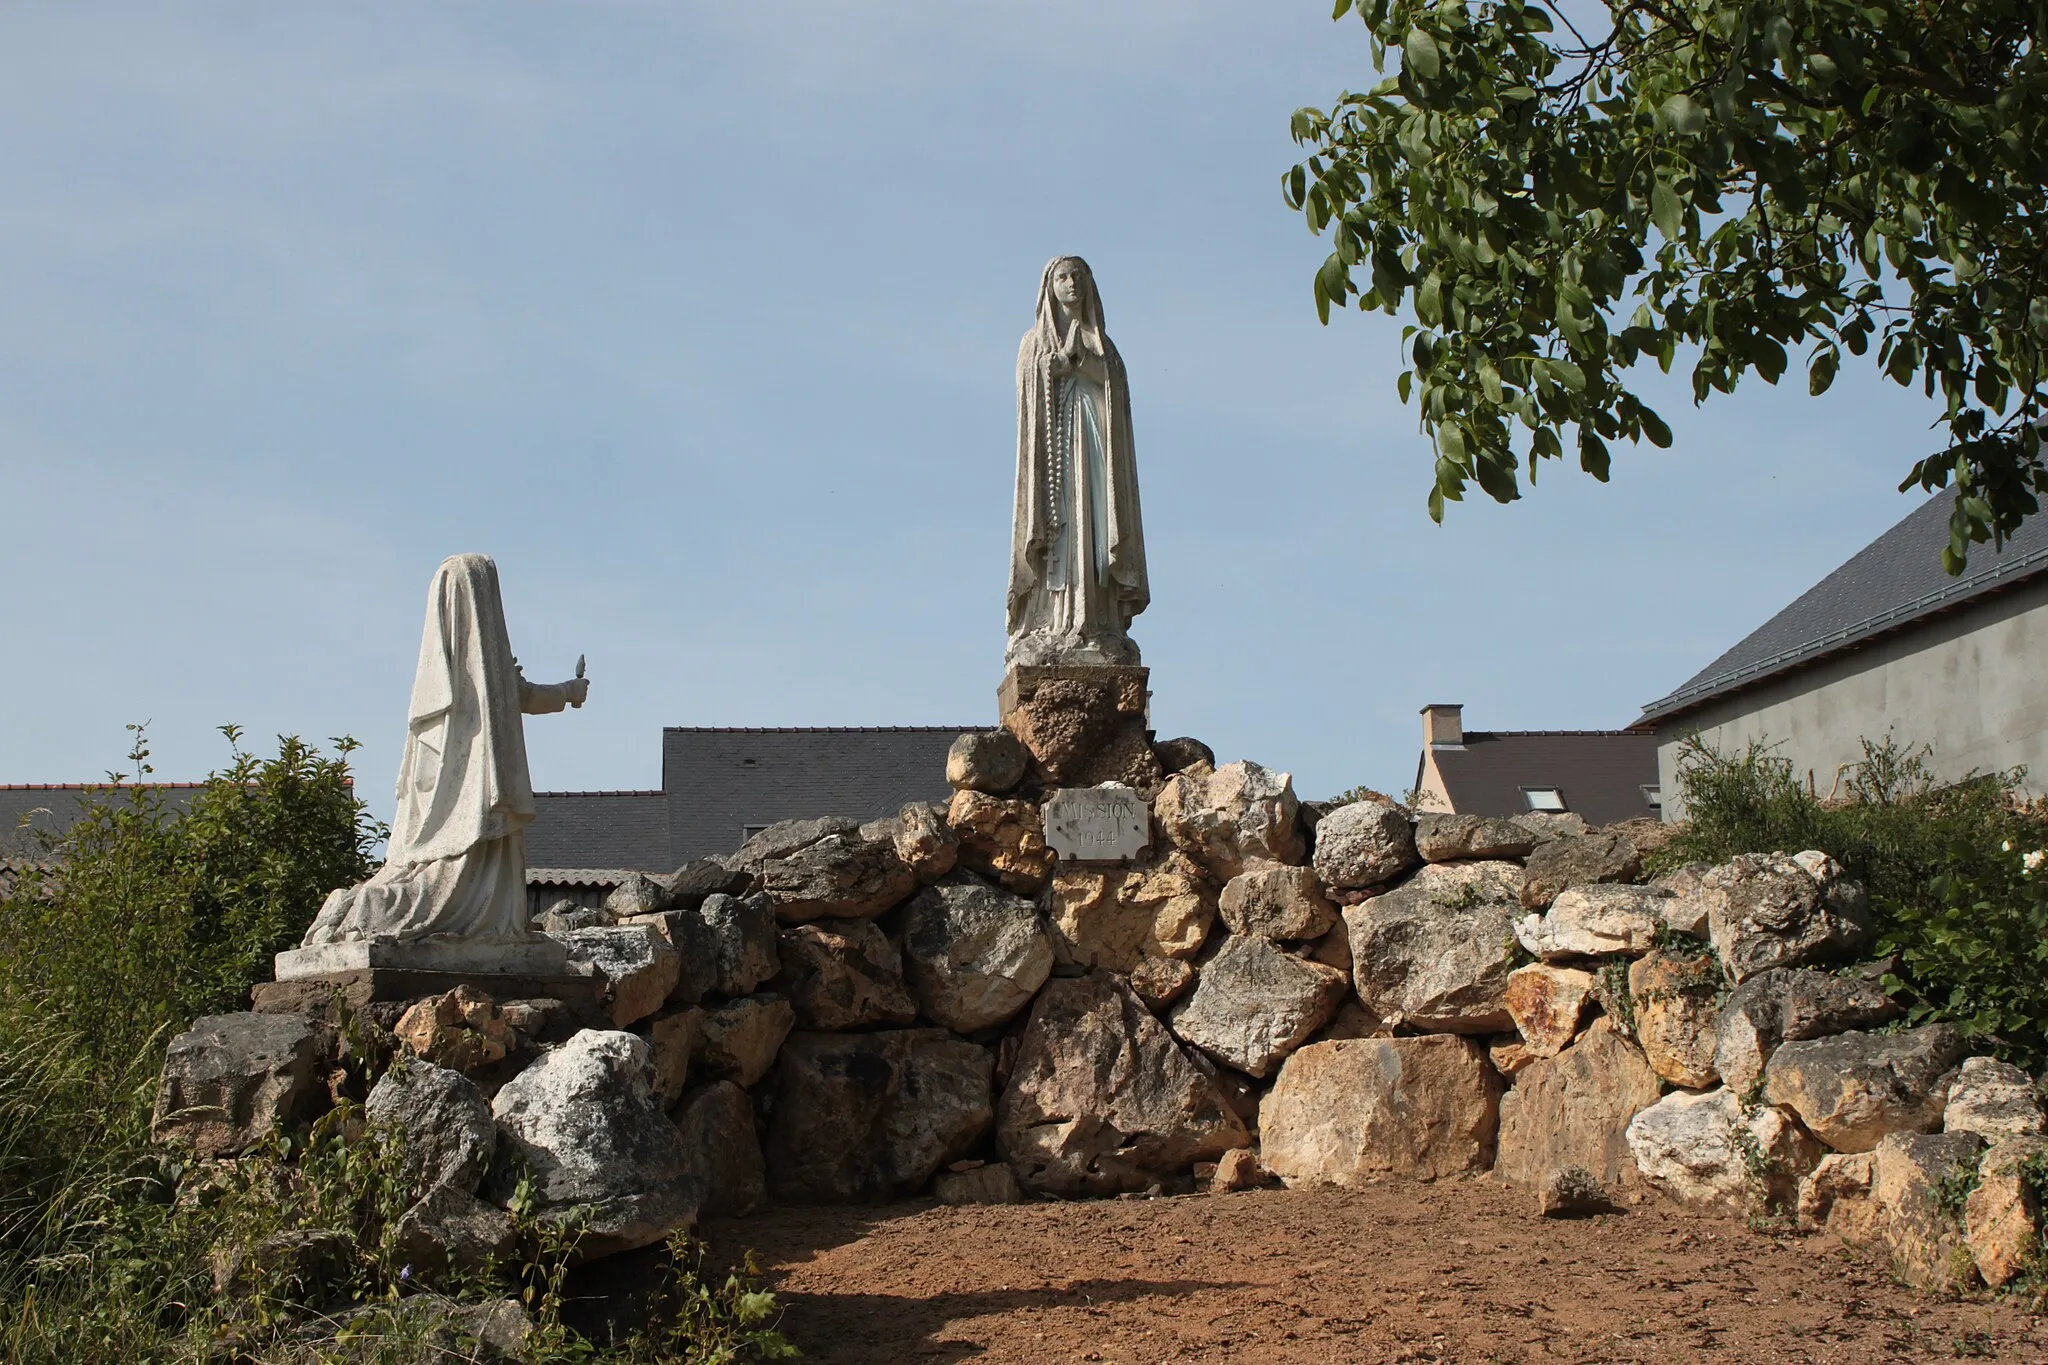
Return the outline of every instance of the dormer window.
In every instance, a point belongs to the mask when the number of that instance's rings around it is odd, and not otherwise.
[[[1562,813],[1568,810],[1560,789],[1555,787],[1522,787],[1521,791],[1529,810],[1533,812],[1550,813]]]

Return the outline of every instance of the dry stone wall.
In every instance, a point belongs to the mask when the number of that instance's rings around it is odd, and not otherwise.
[[[1196,740],[1149,741],[1129,689],[1042,684],[1006,729],[961,736],[946,762],[954,798],[867,823],[830,816],[772,826],[731,854],[625,887],[606,907],[540,918],[582,964],[589,1000],[495,1000],[471,986],[426,1000],[371,1005],[351,1030],[264,1015],[210,1017],[172,1046],[158,1109],[160,1138],[224,1157],[332,1102],[318,1078],[367,1032],[417,1062],[391,1073],[372,1108],[447,1169],[407,1225],[427,1253],[474,1258],[503,1235],[504,1180],[488,1154],[518,1153],[553,1217],[581,1202],[602,1204],[590,1254],[649,1244],[702,1213],[744,1214],[764,1202],[871,1202],[924,1194],[951,1203],[1245,1187],[1274,1179],[1299,1186],[1484,1172],[1529,1190],[1534,1209],[1563,1215],[1656,1196],[1721,1214],[1775,1213],[1887,1253],[1916,1284],[2011,1280],[2041,1241],[2030,1173],[2048,1168],[2048,1126],[2033,1079],[1969,1050],[1947,1026],[1899,1027],[1899,1008],[1854,961],[1871,936],[1863,892],[1825,855],[1795,849],[1680,870],[1648,883],[1631,829],[1590,830],[1574,817],[1420,816],[1385,798],[1304,808],[1286,774],[1247,761],[1221,764]],[[1040,810],[1079,777],[1128,789],[1103,809],[1150,809],[1149,841],[1122,862],[1064,861],[1048,842]]]

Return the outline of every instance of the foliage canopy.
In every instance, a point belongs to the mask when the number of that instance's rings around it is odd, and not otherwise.
[[[2048,8],[2005,0],[1614,0],[1565,8],[1548,0],[1336,0],[1335,19],[1356,12],[1370,30],[1376,66],[1398,50],[1398,72],[1324,111],[1297,110],[1291,132],[1310,154],[1282,178],[1285,197],[1335,247],[1314,278],[1314,301],[1326,322],[1332,304],[1414,313],[1400,395],[1415,400],[1437,451],[1430,512],[1438,520],[1472,481],[1501,502],[1519,497],[1519,473],[1574,448],[1582,469],[1605,480],[1613,440],[1671,443],[1669,427],[1623,379],[1644,358],[1668,371],[1685,348],[1696,402],[1752,373],[1773,384],[1803,358],[1811,394],[1829,388],[1847,352],[1940,399],[1946,443],[1915,464],[1900,488],[1959,486],[1944,565],[1960,573],[1969,544],[2012,534],[2048,487],[2041,451],[2043,345],[2048,342],[2048,60]]]

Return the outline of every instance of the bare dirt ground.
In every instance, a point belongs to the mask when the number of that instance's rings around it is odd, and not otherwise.
[[[1479,1179],[1342,1191],[1284,1191],[952,1209],[921,1202],[867,1210],[779,1209],[706,1227],[716,1257],[754,1247],[786,1309],[784,1329],[814,1363],[888,1365],[909,1361],[1112,1362],[1128,1365],[1207,1361],[1476,1365],[1486,1362],[1806,1362],[1831,1365],[1955,1359],[2048,1362],[2048,1321],[2012,1300],[1925,1297],[1894,1283],[1887,1269],[1824,1238],[1773,1237],[1652,1203],[1582,1220],[1539,1220],[1528,1197]]]

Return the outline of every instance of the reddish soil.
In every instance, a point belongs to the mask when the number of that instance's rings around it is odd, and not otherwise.
[[[1539,1220],[1528,1197],[1482,1179],[1340,1191],[1285,1191],[953,1209],[922,1202],[868,1210],[780,1209],[707,1227],[717,1256],[754,1248],[786,1310],[784,1329],[814,1363],[892,1365],[905,1361],[1114,1362],[1131,1365],[1202,1361],[1479,1365],[1483,1362],[1823,1362],[1843,1364],[1965,1358],[2048,1363],[2048,1321],[2015,1300],[1925,1297],[1895,1283],[1885,1268],[1825,1238],[1774,1237],[1652,1204],[1580,1220]]]

